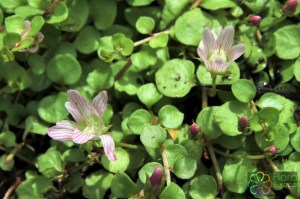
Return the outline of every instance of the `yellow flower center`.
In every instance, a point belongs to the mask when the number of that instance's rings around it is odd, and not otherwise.
[[[210,63],[213,63],[217,58],[221,58],[224,62],[227,62],[227,57],[225,51],[221,49],[217,50],[215,50],[210,57],[209,60]]]

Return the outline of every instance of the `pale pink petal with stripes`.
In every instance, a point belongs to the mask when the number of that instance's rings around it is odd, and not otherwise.
[[[48,134],[52,139],[60,141],[72,141],[72,135],[74,131],[76,128],[76,123],[70,121],[64,120],[63,121],[57,122],[56,125],[48,129]]]
[[[100,140],[101,139],[103,146],[105,154],[110,161],[116,161],[117,159],[115,153],[115,144],[113,139],[111,135],[106,134],[104,135],[99,136]]]
[[[95,137],[94,136],[94,135],[82,132],[80,130],[76,129],[73,133],[72,135],[72,139],[74,143],[81,144],[85,143]]]
[[[106,108],[107,104],[107,92],[105,91],[103,91],[99,93],[93,100],[92,105],[99,115],[101,117],[103,114]]]

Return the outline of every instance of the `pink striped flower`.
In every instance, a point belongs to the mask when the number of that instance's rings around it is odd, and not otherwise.
[[[103,121],[102,116],[106,108],[107,102],[107,92],[105,91],[100,92],[93,100],[92,104],[89,104],[85,98],[77,91],[73,90],[70,90],[67,92],[69,101],[65,103],[65,106],[76,122],[64,120],[57,122],[55,126],[48,129],[48,134],[52,139],[60,141],[72,141],[78,144],[82,144],[94,138],[99,137],[103,144],[104,151],[106,155],[110,161],[116,161],[115,150],[115,146],[114,141],[111,135],[106,134],[109,128],[110,127],[106,127]]]
[[[205,65],[208,71],[214,76],[218,75],[222,75],[226,73],[230,65],[244,53],[245,49],[245,44],[239,44],[232,47],[233,40],[234,34],[234,28],[231,26],[226,26],[221,32],[217,39],[210,29],[205,28],[203,34],[203,39],[200,43],[197,49],[198,54],[204,62]]]

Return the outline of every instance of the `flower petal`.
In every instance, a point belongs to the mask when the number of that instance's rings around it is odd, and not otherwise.
[[[220,49],[225,50],[223,51],[228,52],[233,42],[234,32],[234,28],[232,26],[228,26],[226,27],[222,30],[220,35],[219,36],[217,40],[217,48]]]
[[[104,111],[105,111],[107,104],[107,92],[105,91],[103,91],[99,93],[93,100],[92,105],[98,113],[100,117],[102,116]]]
[[[76,129],[73,133],[72,135],[72,139],[74,143],[81,144],[82,144],[90,140],[95,137],[94,135],[82,132],[80,130]]]
[[[206,28],[205,27],[203,34],[203,38],[202,42],[203,41],[204,50],[206,53],[208,57],[212,52],[215,48],[216,50],[216,41],[214,36],[210,29]],[[200,48],[201,43],[201,41],[199,46]]]
[[[73,109],[72,112],[69,111],[72,115],[77,122],[79,122],[83,119],[90,115],[95,113],[94,109],[79,92],[74,90],[70,90],[67,92],[69,101],[71,103],[71,107],[69,103],[64,104],[66,105],[67,110]],[[75,113],[75,109],[77,110],[76,114],[75,118],[74,116],[72,113]],[[75,119],[76,116],[77,119]]]
[[[79,113],[77,109],[72,103],[68,102],[67,103],[66,101],[65,106],[68,111],[72,116],[76,122],[80,122],[83,118],[81,114]]]
[[[205,49],[197,48],[197,52],[201,59],[203,60],[207,60],[207,53],[203,50]]]
[[[214,62],[212,64],[212,71],[217,74],[222,74],[227,71],[228,67],[232,64],[232,61],[228,62],[225,63],[221,58],[216,58]]]
[[[73,132],[76,128],[76,123],[70,121],[64,120],[63,121],[57,122],[56,125],[50,128],[49,128],[47,133],[52,139],[60,141],[72,141],[72,136]]]
[[[116,161],[117,159],[115,153],[115,144],[113,139],[111,135],[106,134],[104,135],[99,136],[100,140],[101,139],[103,145],[104,151],[105,154],[110,161]]]
[[[234,46],[230,49],[230,50],[228,55],[229,59],[233,61],[237,59],[244,53],[245,49],[245,45],[243,44],[239,44]]]

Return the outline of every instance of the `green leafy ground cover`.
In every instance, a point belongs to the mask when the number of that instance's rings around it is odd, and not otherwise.
[[[250,172],[297,172],[296,187],[282,183],[277,187],[272,177],[273,185],[265,188],[268,193],[261,198],[285,198],[292,199],[300,197],[300,116],[297,110],[300,93],[300,6],[290,15],[283,12],[284,1],[267,0],[0,0],[0,157],[0,197],[27,199],[44,198],[86,198],[91,199],[112,198],[159,198],[163,199],[200,198],[254,198],[249,181]],[[110,131],[115,141],[117,162],[110,162],[104,154],[100,140],[93,140],[81,145],[53,140],[47,135],[48,128],[57,122],[71,117],[64,106],[69,88],[76,90],[90,100],[104,89],[108,92],[109,100],[103,118],[106,125],[112,125]],[[197,49],[206,27],[217,32],[229,24],[235,28],[234,44],[245,43],[245,53],[231,65],[227,73],[216,78],[217,96],[211,97],[212,77],[198,56]],[[163,167],[163,179],[159,187],[154,188],[149,180],[156,167]],[[262,20],[258,24],[249,23],[249,17],[253,15],[260,15]],[[191,134],[190,125],[194,122],[199,126],[200,132]]]

